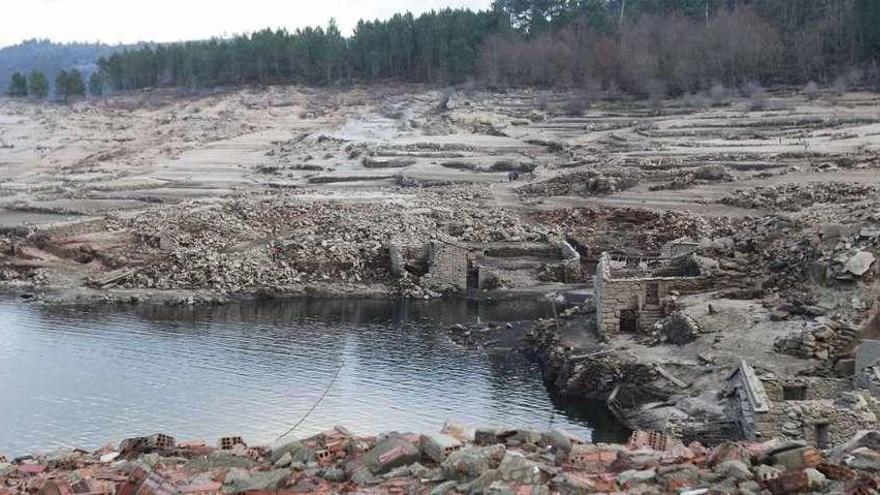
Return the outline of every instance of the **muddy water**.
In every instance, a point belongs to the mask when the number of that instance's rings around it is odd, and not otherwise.
[[[9,299],[0,301],[0,452],[15,454],[72,446],[91,448],[129,436],[163,431],[184,438],[214,441],[221,436],[239,434],[252,443],[269,442],[305,415],[329,385],[329,393],[297,430],[302,436],[339,423],[359,433],[395,430],[436,431],[449,418],[473,425],[498,424],[564,428],[580,435],[612,439],[618,435],[600,406],[561,407],[549,398],[536,367],[515,356],[490,354],[454,345],[443,330],[454,322],[535,317],[550,310],[541,304],[476,305],[465,301],[421,303],[354,300],[308,300],[245,303],[211,308],[43,307]]]

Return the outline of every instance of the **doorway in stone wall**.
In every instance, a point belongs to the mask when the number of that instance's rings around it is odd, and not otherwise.
[[[820,449],[826,449],[830,447],[830,442],[829,423],[819,423],[815,425],[815,430],[816,446]]]
[[[635,310],[621,310],[620,312],[619,329],[620,333],[636,333],[638,328],[638,312]]]
[[[646,287],[645,305],[659,305],[659,282],[648,282]]]

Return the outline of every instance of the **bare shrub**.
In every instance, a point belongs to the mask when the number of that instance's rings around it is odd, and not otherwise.
[[[818,84],[814,81],[809,81],[802,91],[806,98],[810,101],[814,101],[819,97],[820,91]]]
[[[835,93],[839,95],[840,94],[849,91],[850,87],[850,81],[846,76],[842,75],[836,78],[832,86]]]
[[[705,108],[709,106],[709,99],[707,98],[705,93],[697,92],[695,93],[685,93],[681,98],[681,105],[686,108],[699,109]]]
[[[550,107],[550,99],[547,93],[542,92],[538,96],[536,101],[536,105],[539,110],[543,111],[547,111]]]
[[[666,97],[667,91],[667,85],[664,81],[657,79],[650,80],[647,85],[648,95],[648,101],[651,108],[656,111],[659,111],[662,106],[662,103]]]
[[[749,111],[757,111],[764,110],[767,105],[766,91],[764,89],[758,82],[749,82],[744,85],[743,90],[745,95],[748,99],[747,107]]]
[[[589,100],[585,93],[576,93],[568,96],[563,106],[563,110],[566,115],[574,117],[581,116],[589,107]]]
[[[687,93],[682,96],[681,100],[682,106],[693,109],[700,109],[705,108],[709,105],[709,101],[707,97],[704,93],[700,92],[696,92],[692,93]]]
[[[730,94],[723,84],[719,83],[714,83],[709,92],[710,98],[713,106],[722,106],[726,105],[730,103]]]

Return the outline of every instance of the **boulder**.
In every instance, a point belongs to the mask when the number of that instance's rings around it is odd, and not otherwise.
[[[752,474],[749,469],[748,465],[739,460],[728,460],[717,465],[715,469],[715,473],[724,478],[728,478],[740,481],[750,480],[752,478]]]
[[[692,342],[698,338],[702,332],[702,328],[698,322],[689,316],[681,312],[674,312],[656,324],[656,328],[664,341],[677,345],[683,345]]]
[[[622,472],[618,475],[618,483],[622,488],[632,487],[632,486],[653,481],[656,477],[657,473],[655,469],[647,469],[643,470],[629,470]]]
[[[863,276],[872,266],[876,259],[872,253],[865,251],[860,251],[848,259],[844,267],[844,271],[856,276],[859,277]]]
[[[552,476],[546,466],[530,460],[520,453],[507,451],[505,454],[498,468],[502,480],[519,484],[536,485],[548,482]]]
[[[420,453],[418,448],[411,443],[401,438],[390,438],[378,444],[373,448],[364,454],[363,461],[371,473],[375,475],[386,473],[394,468],[414,463],[420,459]]]
[[[465,480],[469,480],[477,477],[486,470],[494,468],[498,466],[506,451],[505,445],[496,444],[491,446],[479,447],[474,446],[455,451],[448,455],[441,466],[444,474],[448,479]]]
[[[273,464],[277,462],[286,454],[290,454],[292,462],[298,461],[305,462],[309,460],[312,452],[299,441],[289,441],[278,443],[270,448],[270,457]]]
[[[250,491],[275,490],[283,486],[291,475],[290,470],[285,469],[281,469],[263,472],[251,472],[238,468],[233,468],[227,472],[223,483],[224,487],[224,491],[236,493]]]

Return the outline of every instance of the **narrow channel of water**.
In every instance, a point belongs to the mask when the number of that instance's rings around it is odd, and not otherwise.
[[[302,436],[340,423],[356,432],[407,431],[437,431],[447,418],[473,426],[489,424],[562,428],[585,437],[616,441],[620,434],[601,406],[563,407],[550,400],[537,367],[514,355],[497,356],[455,345],[444,330],[453,323],[477,320],[515,320],[545,315],[551,309],[540,303],[406,302],[352,299],[252,302],[213,307],[45,307],[7,298],[0,301],[0,452],[14,455],[63,447],[91,448],[129,436],[163,431],[184,439],[216,440],[220,436],[241,435],[251,443],[267,443],[302,418],[332,381],[329,393],[297,431]]]

